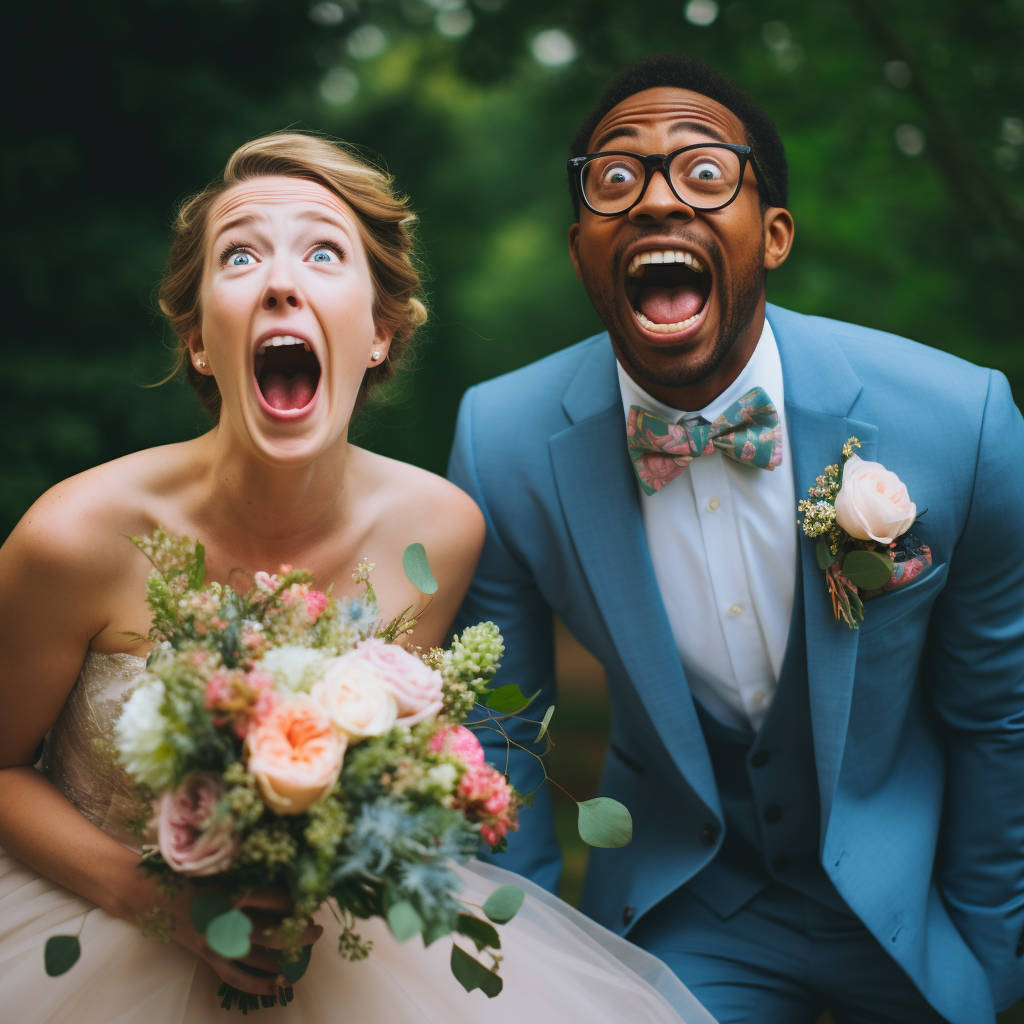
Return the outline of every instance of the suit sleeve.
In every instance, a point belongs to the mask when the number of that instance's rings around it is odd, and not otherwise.
[[[947,758],[946,801],[938,864],[940,891],[955,923],[989,975],[997,1008],[1007,1006],[1024,994],[1024,674],[1024,423],[1013,402],[1006,377],[992,370],[982,423],[973,493],[966,526],[950,560],[949,580],[934,609],[930,636],[935,704],[946,726]]]
[[[543,772],[534,751],[538,725],[531,721],[542,717],[546,708],[555,703],[553,612],[541,594],[530,566],[514,554],[496,524],[492,502],[503,522],[515,521],[515,506],[524,499],[521,481],[492,473],[489,489],[483,486],[478,469],[478,448],[488,453],[487,465],[500,456],[500,451],[489,450],[475,421],[476,389],[469,389],[461,404],[448,471],[448,478],[475,500],[485,516],[487,531],[483,551],[473,580],[456,621],[456,630],[486,619],[496,623],[504,636],[505,650],[494,686],[516,683],[527,696],[541,692],[524,715],[531,723],[514,719],[501,723],[509,740],[494,727],[476,730],[491,763],[508,774],[516,789],[525,793],[538,789],[533,807],[521,808],[518,831],[508,835],[508,850],[502,854],[482,853],[481,857],[527,877],[550,891],[557,891],[561,870],[561,855],[554,828],[549,786],[543,783]]]

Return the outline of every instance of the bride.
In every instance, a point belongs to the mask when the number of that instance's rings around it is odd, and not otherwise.
[[[426,545],[440,588],[416,629],[418,645],[441,645],[474,570],[484,535],[484,521],[473,501],[444,479],[349,444],[349,422],[371,389],[386,380],[426,311],[416,297],[419,281],[410,255],[409,214],[386,177],[339,146],[311,136],[281,133],[247,144],[233,154],[220,178],[183,205],[177,217],[160,304],[180,340],[180,362],[216,426],[197,440],[136,453],[64,481],[37,500],[0,551],[0,915],[0,1005],[8,1021],[164,1024],[223,1020],[216,992],[222,981],[256,995],[275,993],[280,978],[255,976],[242,965],[277,972],[277,960],[258,946],[240,964],[215,955],[189,921],[190,891],[169,900],[137,869],[140,852],[125,823],[136,811],[125,774],[104,755],[114,723],[145,663],[150,615],[143,596],[149,562],[124,536],[149,534],[156,526],[203,540],[208,582],[287,563],[312,570],[319,586],[355,596],[351,570],[364,557],[376,563],[374,581],[385,620],[417,601],[399,554],[414,541]],[[459,869],[469,901],[481,902],[496,885],[512,879],[529,893],[521,913],[502,930],[504,991],[495,1001],[463,990],[448,971],[446,943],[399,945],[376,920],[361,929],[375,944],[369,960],[351,964],[335,952],[339,929],[327,913],[302,938],[317,945],[291,1005],[266,1011],[294,1024],[342,1019],[387,1022],[566,1020],[711,1021],[664,965],[526,881],[478,861]],[[82,957],[70,971],[53,979],[44,974],[44,942],[53,934],[80,934]],[[283,891],[254,893],[243,909],[256,921],[289,907]],[[173,915],[175,926],[167,946],[133,924],[158,908]]]

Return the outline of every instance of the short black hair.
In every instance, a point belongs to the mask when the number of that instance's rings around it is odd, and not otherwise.
[[[729,109],[743,124],[746,140],[767,182],[758,182],[762,202],[769,202],[763,186],[767,185],[771,205],[788,207],[788,168],[784,145],[773,121],[739,86],[717,69],[698,58],[676,53],[659,53],[647,57],[625,68],[606,87],[597,104],[579,126],[570,143],[570,157],[585,155],[594,131],[605,115],[622,101],[640,92],[661,87],[686,89],[708,97]],[[580,212],[580,201],[574,175],[570,173],[569,187],[577,220]]]

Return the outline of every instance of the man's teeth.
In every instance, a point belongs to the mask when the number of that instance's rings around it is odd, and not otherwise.
[[[645,264],[653,264],[685,263],[693,271],[699,273],[704,272],[705,268],[701,262],[691,253],[679,250],[665,250],[639,253],[634,256],[629,265],[627,272],[629,277],[639,277],[643,276]]]
[[[700,312],[681,322],[670,324],[663,324],[650,321],[641,311],[633,310],[634,314],[643,327],[650,331],[658,333],[674,333],[683,330],[697,321],[701,314]]]
[[[311,351],[310,345],[302,339],[292,336],[284,335],[270,338],[261,344],[257,350],[257,354],[265,354],[267,347],[276,347],[296,345],[302,345],[305,351]]]

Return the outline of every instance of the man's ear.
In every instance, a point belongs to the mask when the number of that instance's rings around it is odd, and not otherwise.
[[[579,264],[578,251],[579,222],[571,225],[568,236],[570,257],[577,277],[582,282],[583,280]]]
[[[792,247],[795,230],[794,221],[789,211],[783,208],[771,207],[765,211],[763,219],[765,248],[764,261],[764,270],[775,270],[784,263]]]

